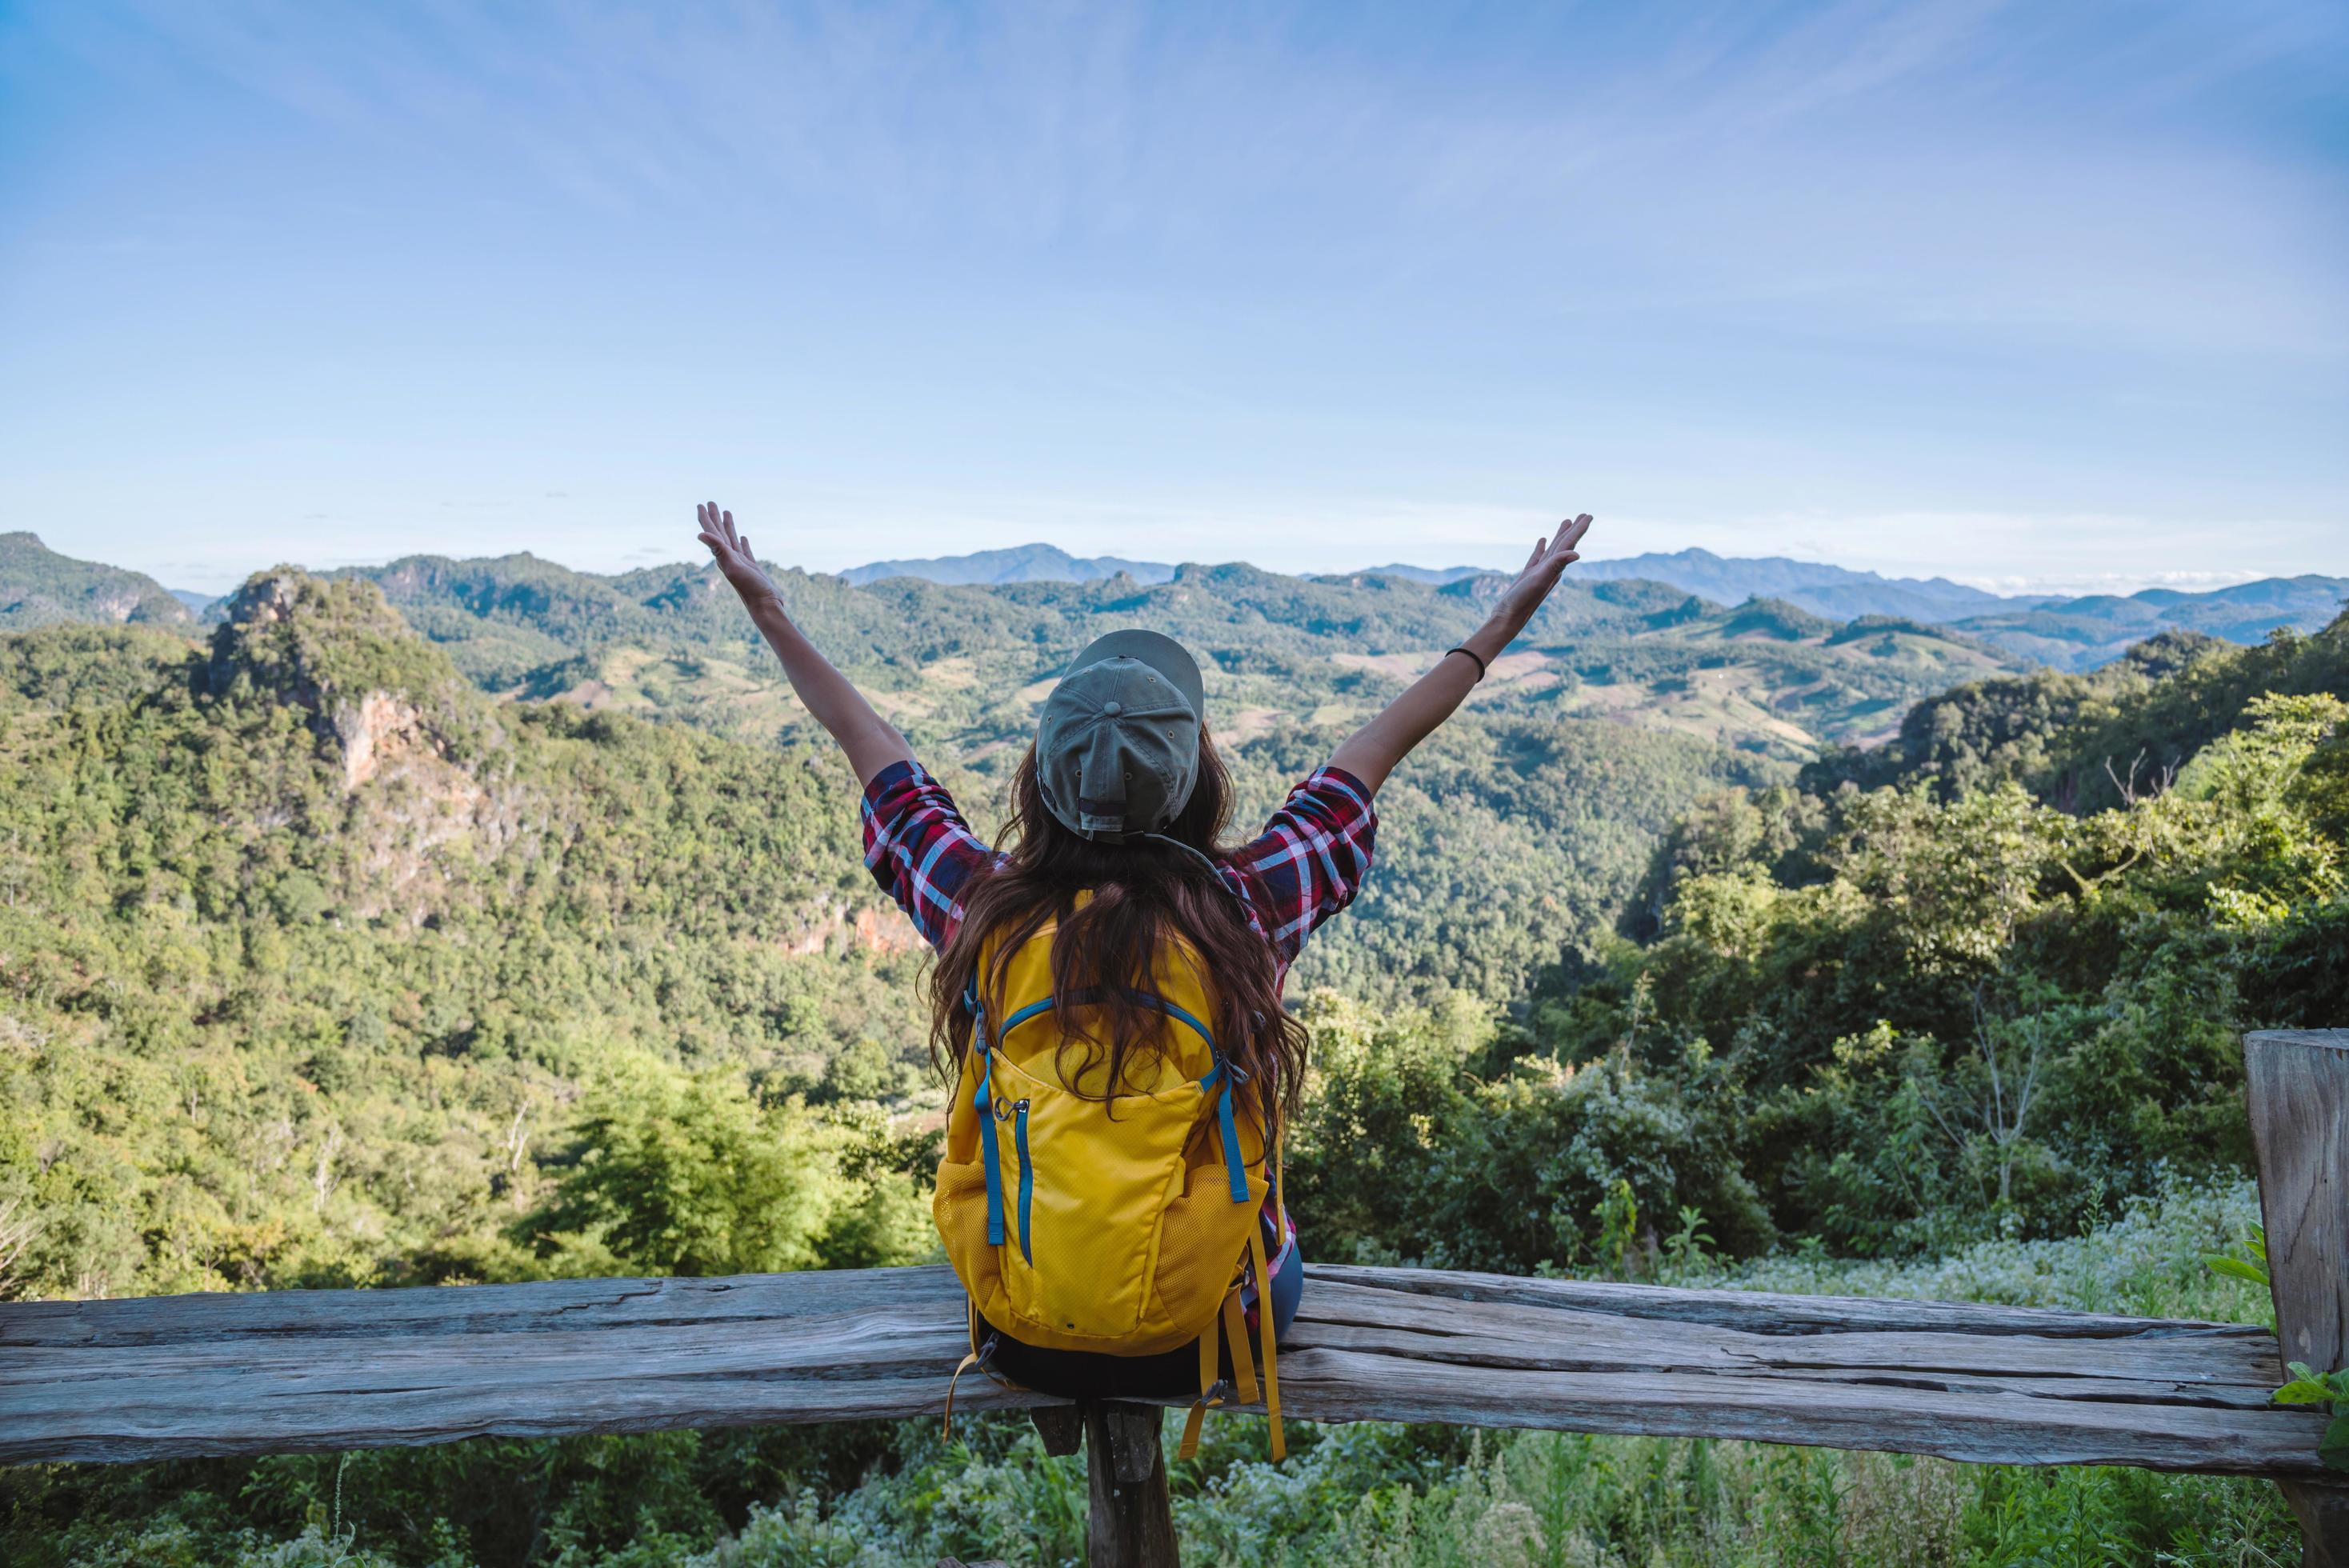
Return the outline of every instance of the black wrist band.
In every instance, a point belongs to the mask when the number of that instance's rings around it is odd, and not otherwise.
[[[1455,652],[1468,656],[1477,666],[1479,682],[1485,677],[1488,672],[1485,661],[1465,646],[1454,646],[1446,651],[1448,655]]]

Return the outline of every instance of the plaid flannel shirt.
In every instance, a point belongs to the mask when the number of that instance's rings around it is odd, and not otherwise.
[[[1273,949],[1278,975],[1283,980],[1308,934],[1353,900],[1371,865],[1377,818],[1368,788],[1340,769],[1322,768],[1297,785],[1257,838],[1216,863],[1219,875],[1238,899],[1249,924]],[[943,949],[963,917],[962,890],[999,855],[970,830],[946,789],[916,763],[904,760],[882,770],[866,787],[862,810],[867,868],[935,948]]]

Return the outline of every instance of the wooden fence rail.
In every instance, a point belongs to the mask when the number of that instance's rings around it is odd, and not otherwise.
[[[2272,1477],[2302,1522],[2309,1564],[2349,1568],[2349,1495],[2315,1456],[2325,1417],[2268,1402],[2283,1376],[2277,1336],[2251,1327],[1971,1305],[1690,1290],[1431,1271],[1315,1266],[1279,1365],[1286,1413],[1308,1420],[1382,1419],[1764,1440],[2018,1464],[2110,1464]],[[0,1462],[101,1461],[430,1443],[488,1434],[533,1436],[936,1415],[964,1345],[962,1297],[943,1267],[710,1279],[595,1280],[391,1292],[286,1292],[0,1305]],[[2339,1365],[2348,1318],[2349,1032],[2251,1038],[2252,1103],[2287,1357]],[[1096,1563],[1172,1563],[1155,1423],[1114,1409],[1092,1413]],[[1053,1402],[965,1377],[958,1408],[1040,1408]],[[1054,1451],[1074,1451],[1078,1426],[1048,1414],[1038,1423]]]
[[[1309,1420],[1385,1419],[1745,1439],[2013,1463],[2103,1463],[2317,1478],[2318,1415],[2266,1402],[2282,1379],[2275,1337],[2261,1329],[2026,1310],[1659,1289],[1401,1270],[1315,1267],[1280,1364],[1286,1412]],[[429,1443],[489,1434],[544,1435],[937,1415],[964,1343],[963,1300],[951,1273],[941,1267],[713,1279],[597,1280],[384,1293],[330,1291],[24,1304],[0,1310],[0,1460],[126,1460]],[[997,1409],[1050,1402],[966,1377],[957,1407]]]

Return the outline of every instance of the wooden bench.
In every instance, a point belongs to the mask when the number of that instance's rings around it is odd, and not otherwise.
[[[1945,1303],[1766,1295],[1400,1269],[1311,1266],[1304,1307],[1279,1359],[1285,1413],[1321,1422],[1378,1419],[1764,1440],[2028,1465],[2103,1463],[2273,1478],[2302,1521],[2308,1564],[2349,1568],[2349,1493],[2315,1457],[2323,1415],[2270,1404],[2286,1359],[2342,1365],[2349,1326],[2349,1031],[2251,1037],[2251,1101],[2282,1336],[2245,1326]],[[285,1292],[0,1305],[0,1461],[106,1461],[429,1443],[489,1434],[533,1436],[937,1415],[965,1341],[962,1297],[943,1267],[706,1279],[595,1280],[392,1292]],[[1080,1411],[965,1376],[957,1409],[1035,1408],[1049,1449],[1074,1452],[1081,1426],[1090,1438],[1096,1563],[1173,1562],[1157,1412],[1117,1406]]]

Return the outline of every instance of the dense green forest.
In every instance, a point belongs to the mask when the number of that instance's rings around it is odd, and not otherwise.
[[[1371,892],[1315,944],[1291,986],[1316,1052],[1292,1188],[1314,1256],[2013,1299],[2256,1319],[2265,1303],[2200,1268],[2246,1225],[2238,1029],[2344,1021],[2349,959],[2349,624],[2242,648],[2173,634],[2090,676],[2010,672],[1965,643],[1902,625],[1824,623],[1784,606],[1713,607],[1630,583],[1566,596],[1508,674],[1389,787]],[[833,1266],[923,1258],[936,1089],[919,1072],[918,957],[858,866],[854,781],[809,738],[701,573],[595,598],[558,570],[506,562],[256,577],[208,632],[56,624],[0,644],[0,1292],[47,1295]],[[908,1427],[464,1444],[413,1453],[0,1472],[7,1558],[30,1563],[884,1563],[955,1552],[1067,1562],[1081,1528],[1082,1479],[1007,1423],[977,1422],[950,1447]],[[2270,1488],[2090,1470],[2044,1475],[1734,1446],[1330,1428],[1275,1470],[1237,1421],[1176,1479],[1186,1542],[1202,1562],[2258,1561],[2290,1537]],[[884,696],[983,821],[1041,680],[1094,625],[1124,617],[1177,629],[1214,662],[1211,704],[1254,813],[1474,614],[1475,587],[1185,572],[1169,583],[963,588],[792,578],[795,608]]]
[[[1858,759],[1884,779],[1863,789],[1849,758],[1828,758],[1797,783],[1708,796],[1676,823],[1618,934],[1565,954],[1500,1020],[1453,1014],[1321,1031],[1319,1136],[1299,1164],[1299,1205],[1361,1255],[1524,1272],[1549,1264],[1619,1265],[1623,1244],[1655,1251],[1656,1227],[1692,1214],[1723,1248],[1747,1256],[1794,1242],[1847,1256],[1917,1256],[1993,1236],[2057,1236],[2091,1213],[2184,1174],[2240,1169],[2247,1161],[2238,1034],[2248,1027],[2336,1026],[2349,1015],[2349,621],[2312,637],[2158,651],[2098,676],[2002,678],[1920,707],[1892,755]],[[2162,772],[2102,810],[2068,810],[2084,756],[2162,757]],[[1619,1185],[1648,1226],[1594,1239],[1591,1224]],[[1939,722],[1952,715],[1997,741],[1976,750]]]
[[[865,1185],[895,1171],[888,1199],[853,1182],[847,1207],[908,1201],[922,1153],[889,1130],[933,1109],[911,932],[862,871],[854,780],[828,748],[745,742],[560,701],[492,701],[407,626],[370,583],[282,573],[255,578],[204,646],[136,627],[57,626],[0,641],[0,983],[9,1002],[0,1085],[13,1113],[0,1161],[0,1202],[15,1195],[41,1220],[11,1266],[20,1288],[46,1295],[471,1277],[524,1266],[499,1250],[520,1214],[539,1253],[591,1243],[540,1214],[583,1093],[701,1094],[722,1074],[787,1136],[843,1142]],[[1602,930],[1680,804],[1772,769],[1732,748],[1600,720],[1494,713],[1456,725],[1383,803],[1393,830],[1372,893],[1317,950],[1299,980],[1381,1000],[1459,989],[1498,1001],[1572,935]],[[1255,813],[1335,743],[1335,727],[1282,723],[1232,750]],[[983,820],[997,804],[990,774],[944,762]]]

